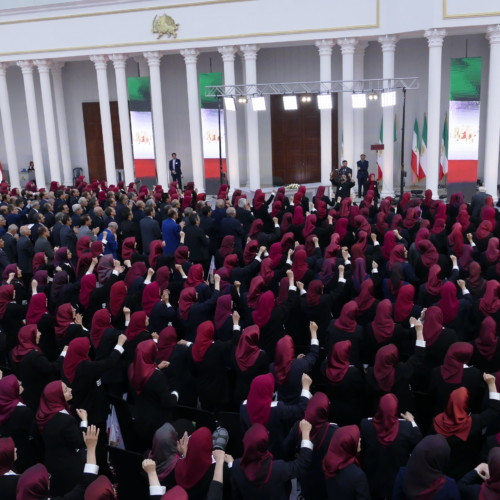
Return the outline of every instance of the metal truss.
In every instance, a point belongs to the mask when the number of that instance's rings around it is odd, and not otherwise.
[[[403,78],[383,79],[375,79],[344,81],[342,80],[334,81],[297,82],[275,83],[266,83],[250,85],[210,86],[205,87],[205,97],[247,97],[269,95],[287,95],[320,94],[350,92],[360,93],[383,92],[400,89],[415,90],[419,88],[418,77],[401,77]]]

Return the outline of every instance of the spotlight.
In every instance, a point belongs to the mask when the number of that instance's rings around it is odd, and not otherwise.
[[[312,102],[310,101],[312,100],[311,96],[307,95],[305,95],[301,97],[301,102],[306,103]]]
[[[353,109],[361,109],[366,108],[367,104],[366,99],[366,94],[362,93],[353,93],[352,96],[352,105]]]
[[[252,102],[252,106],[254,111],[262,111],[266,110],[266,106],[265,99],[263,96],[255,96],[251,98]]]
[[[373,91],[368,95],[368,99],[371,101],[375,101],[378,100],[378,94],[374,91]]]
[[[235,105],[235,101],[233,97],[224,97],[224,105],[227,111],[235,111],[236,109]]]
[[[238,99],[238,103],[242,104],[246,104],[248,101],[247,97],[243,96],[240,96]]]
[[[287,110],[297,110],[298,108],[297,97],[294,95],[283,95],[283,101],[284,109]]]
[[[396,92],[394,91],[386,91],[382,93],[381,104],[382,107],[392,107],[396,105]]]
[[[333,105],[332,104],[332,99],[331,94],[318,94],[317,97],[318,108],[321,110],[328,109],[332,109]]]

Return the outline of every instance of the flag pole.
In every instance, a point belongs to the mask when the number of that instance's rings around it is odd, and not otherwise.
[[[404,163],[405,141],[405,124],[406,102],[406,87],[402,87],[403,95],[403,103],[402,122],[401,153],[400,186],[400,198],[402,198],[404,190],[404,184],[405,172]]]

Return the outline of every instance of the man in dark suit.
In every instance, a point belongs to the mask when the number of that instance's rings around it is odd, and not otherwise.
[[[219,235],[222,240],[225,236],[229,235],[233,235],[235,237],[234,252],[241,252],[243,243],[244,233],[242,225],[240,221],[236,217],[236,211],[233,206],[226,209],[226,217],[220,221],[220,230]]]
[[[181,160],[177,158],[176,153],[172,153],[172,158],[169,162],[169,167],[170,171],[173,181],[177,181],[178,182],[178,186],[181,190],[182,188],[182,177],[181,164]]]
[[[76,258],[76,249],[77,237],[73,227],[71,227],[72,221],[71,217],[67,214],[63,216],[62,221],[63,225],[60,231],[60,243],[62,247],[67,247],[71,252],[74,258]]]
[[[10,262],[7,255],[4,250],[4,247],[5,243],[4,239],[0,238],[0,273],[3,273],[5,267],[9,265],[11,263]]]
[[[43,252],[48,259],[48,264],[51,265],[53,264],[54,252],[52,246],[48,240],[50,233],[48,227],[43,226],[38,229],[39,235],[34,245],[34,253]]]
[[[209,266],[210,266],[209,243],[209,238],[201,227],[200,224],[200,217],[196,212],[189,216],[189,224],[185,228],[185,244],[189,249],[190,260],[194,263],[198,263],[202,265],[204,270],[204,277],[208,276]]]
[[[30,238],[31,230],[27,225],[20,227],[20,236],[17,242],[18,266],[21,270],[23,274],[23,277],[26,283],[30,282],[33,269],[32,266],[32,261],[34,253],[34,249],[33,244]]]
[[[153,218],[154,212],[154,207],[150,206],[145,209],[145,216],[139,223],[143,247],[143,254],[149,257],[150,247],[150,243],[154,240],[161,240],[162,236],[159,223]]]
[[[236,209],[236,218],[242,223],[244,232],[244,239],[246,239],[251,226],[255,218],[251,210],[246,198],[240,198],[238,201],[238,206]]]
[[[483,186],[478,187],[478,192],[473,195],[471,201],[471,206],[472,212],[471,214],[472,218],[478,220],[482,209],[485,204],[487,198],[492,196],[486,192],[486,188]]]
[[[369,163],[366,159],[366,155],[361,153],[360,159],[357,163],[357,168],[358,168],[357,172],[358,190],[358,197],[360,198],[366,194],[366,187],[368,179],[368,173]]]
[[[8,228],[7,232],[3,235],[1,239],[6,243],[3,248],[8,258],[10,263],[14,263],[17,262],[17,241],[16,237],[18,229],[17,225],[11,224]]]

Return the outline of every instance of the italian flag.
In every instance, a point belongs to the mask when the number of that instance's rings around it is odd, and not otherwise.
[[[377,151],[377,157],[378,177],[377,181],[381,181],[383,177],[383,150],[379,150],[381,151]],[[382,118],[380,126],[379,137],[379,144],[383,144],[383,118]]]
[[[440,155],[439,178],[441,181],[445,175],[446,176],[448,172],[448,124],[447,113],[445,117],[441,142]]]
[[[420,147],[419,167],[418,174],[418,181],[420,181],[426,177],[427,161],[427,117],[424,113],[424,119],[421,138]]]
[[[415,118],[413,131],[412,144],[411,167],[413,172],[414,180],[418,179],[419,168],[420,148],[419,128],[417,119]]]

